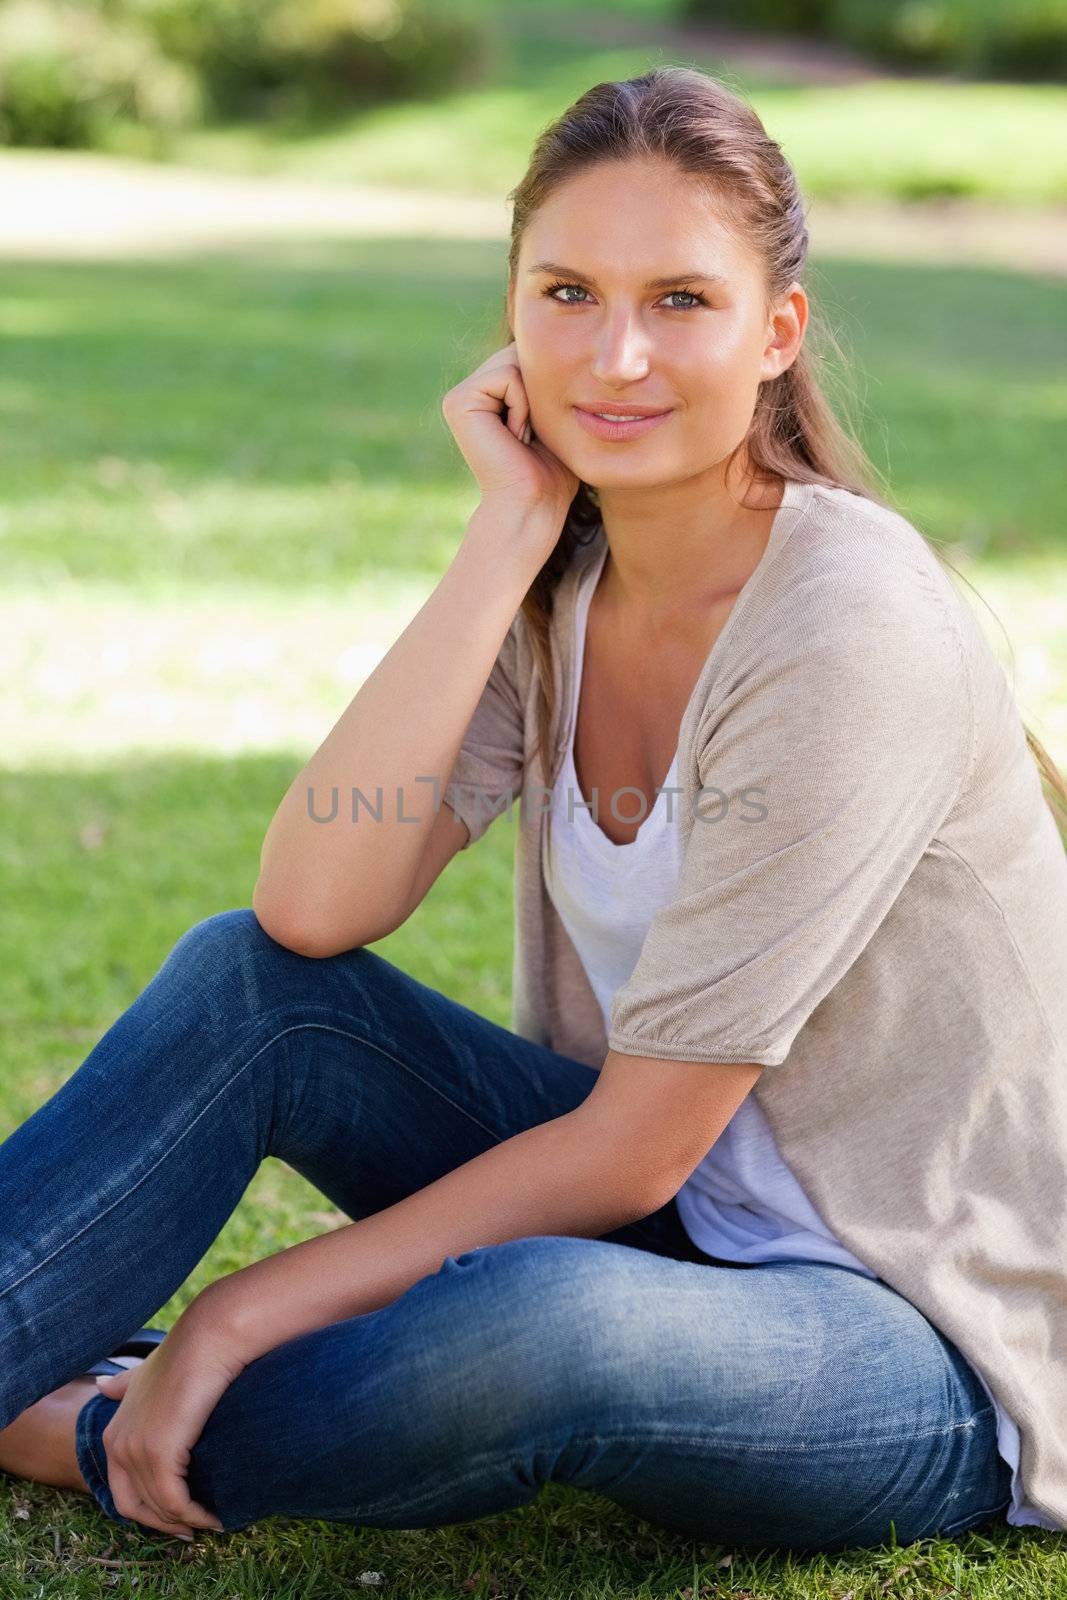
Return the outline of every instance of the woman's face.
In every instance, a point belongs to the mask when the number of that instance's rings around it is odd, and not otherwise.
[[[694,476],[722,462],[748,434],[760,382],[775,377],[796,355],[807,314],[804,292],[798,285],[767,316],[759,267],[723,224],[699,184],[664,161],[607,162],[566,181],[534,215],[522,239],[515,282],[509,284],[508,307],[534,431],[582,480],[597,488],[650,486]],[[669,412],[654,428],[622,440],[598,438],[581,425],[575,408],[596,409],[598,402],[635,403]]]

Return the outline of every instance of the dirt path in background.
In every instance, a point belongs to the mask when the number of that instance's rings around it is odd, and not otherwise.
[[[326,184],[284,177],[230,175],[171,165],[156,165],[90,152],[0,151],[0,259],[108,259],[175,257],[266,242],[385,237],[506,239],[509,219],[505,200],[356,185]],[[1041,276],[1067,277],[1067,207],[1026,207],[951,199],[911,203],[815,200],[807,211],[813,261],[823,256],[1000,266]]]

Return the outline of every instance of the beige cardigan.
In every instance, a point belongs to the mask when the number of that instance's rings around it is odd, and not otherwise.
[[[608,1037],[586,973],[545,889],[542,861],[547,805],[568,742],[577,578],[602,547],[603,528],[578,552],[557,589],[551,629],[557,705],[549,776],[535,756],[537,684],[524,616],[517,612],[470,725],[444,797],[478,840],[497,814],[517,823],[513,1030],[598,1069],[610,1048],[647,1057],[766,1064],[753,1090],[785,1160],[822,1218],[847,1247],[957,1345],[1019,1427],[1021,1478],[1028,1502],[1067,1529],[1067,859],[1041,788],[1010,685],[963,595],[907,519],[846,490],[789,481],[766,548],[708,656],[681,721],[675,820],[683,828],[684,862],[674,898],[654,915],[633,974],[614,996]]]

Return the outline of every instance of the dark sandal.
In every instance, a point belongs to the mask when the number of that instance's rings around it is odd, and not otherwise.
[[[118,1356],[138,1356],[145,1360],[151,1353],[165,1338],[167,1330],[145,1327],[113,1349],[110,1357],[103,1358],[86,1370],[85,1376],[116,1374],[132,1370],[110,1358]]]

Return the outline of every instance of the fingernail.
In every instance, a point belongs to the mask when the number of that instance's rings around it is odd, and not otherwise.
[[[194,1537],[192,1534],[182,1533],[177,1533],[176,1537],[186,1542],[194,1542]]]

